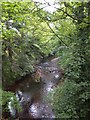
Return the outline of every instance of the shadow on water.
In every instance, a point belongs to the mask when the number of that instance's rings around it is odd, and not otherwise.
[[[26,79],[19,83],[14,85],[15,86],[11,87],[11,91],[15,92],[16,96],[19,101],[22,108],[22,112],[20,112],[16,115],[15,113],[14,116],[14,117],[17,116],[19,119],[26,118],[30,118],[28,119],[35,118],[55,118],[55,115],[50,104],[46,99],[45,99],[48,93],[53,90],[53,89],[59,82],[61,76],[60,69],[58,67],[58,62],[59,58],[56,58],[52,59],[43,63],[41,63],[38,65],[41,69],[41,75],[42,79],[41,82],[37,83],[34,81],[32,79],[29,75]],[[11,110],[11,115],[13,115],[13,110]]]

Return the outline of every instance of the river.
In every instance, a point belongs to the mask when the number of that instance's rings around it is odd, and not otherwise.
[[[54,87],[57,86],[60,81],[60,79],[62,75],[58,66],[59,66],[58,64],[59,58],[52,58],[54,59],[50,59],[36,66],[39,67],[41,70],[41,82],[38,82],[38,83],[33,80],[32,81],[31,75],[28,75],[25,79],[20,82],[15,84],[11,87],[10,86],[9,90],[14,92],[15,93],[17,98],[19,101],[22,108],[22,111],[16,114],[16,113],[15,109],[11,109],[10,107],[11,117],[12,115],[15,119],[18,118],[22,120],[23,118],[27,119],[31,119],[29,120],[36,118],[34,119],[39,118],[41,119],[46,118],[53,118],[51,119],[55,118],[55,115],[52,108],[50,103],[48,102],[47,97],[48,93],[51,91],[53,91]]]

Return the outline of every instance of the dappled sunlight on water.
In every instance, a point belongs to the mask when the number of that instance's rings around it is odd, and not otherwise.
[[[39,104],[32,104],[30,107],[29,113],[30,111],[31,113],[35,118],[39,117],[39,116],[40,112],[39,114],[40,110],[37,110],[41,108],[37,105]]]
[[[18,112],[18,117],[24,118],[25,116],[25,111],[27,111],[27,117],[33,116],[33,118],[55,118],[55,116],[52,110],[52,108],[50,104],[46,99],[47,96],[50,91],[53,91],[54,87],[59,83],[60,76],[59,69],[57,64],[58,60],[58,58],[54,59],[50,61],[42,63],[39,65],[38,65],[41,70],[41,82],[39,83],[37,83],[33,81],[31,82],[30,78],[23,81],[14,88],[14,91],[16,94],[17,99],[20,103],[23,109],[23,112],[20,113],[20,116]],[[9,112],[13,113],[11,112],[15,113],[12,110]]]
[[[41,104],[43,103],[38,104],[40,103],[34,103],[34,104],[30,106],[29,112],[30,112],[33,117],[34,115],[34,118],[55,118],[55,116],[50,108],[51,107],[47,104],[45,103]]]

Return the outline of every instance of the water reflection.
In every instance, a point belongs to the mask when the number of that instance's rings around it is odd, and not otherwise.
[[[51,109],[49,105],[45,103],[35,103],[32,105],[31,106],[29,110],[30,113],[31,111],[31,115],[35,117],[33,118],[55,118],[55,116]]]
[[[56,79],[60,77],[59,74],[56,74],[55,77]]]
[[[29,112],[31,112],[31,115],[35,117],[33,118],[38,118],[40,114],[40,108],[38,103],[34,103],[36,104],[32,104],[30,107]]]
[[[19,89],[16,93],[16,97],[18,101],[22,102],[24,98],[23,99],[23,94]]]
[[[46,86],[44,90],[45,91],[46,90],[48,92],[53,91],[53,83],[51,82],[49,82]]]
[[[40,64],[39,67],[41,67],[42,73],[42,81],[39,83],[35,83],[33,80],[32,83],[30,78],[27,80],[23,82],[18,85],[17,86],[15,90],[16,94],[16,96],[22,106],[23,110],[23,112],[19,114],[21,115],[18,117],[24,117],[26,112],[25,112],[26,110],[29,115],[33,116],[33,118],[55,118],[55,116],[53,112],[51,107],[47,101],[48,100],[45,100],[47,95],[51,90],[52,92],[54,88],[59,79],[60,75],[59,74],[57,65],[57,61],[56,60],[58,59],[56,59],[54,60]],[[12,114],[15,114],[13,111]],[[29,118],[28,114],[27,113],[27,115]],[[11,104],[10,102],[9,104]],[[56,63],[53,63],[54,62]]]

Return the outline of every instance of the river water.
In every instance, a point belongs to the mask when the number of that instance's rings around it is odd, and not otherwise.
[[[37,67],[41,68],[41,82],[38,83],[33,80],[32,80],[31,76],[26,77],[26,78],[17,84],[16,84],[10,88],[12,92],[13,91],[16,95],[16,96],[19,101],[22,108],[22,111],[16,114],[16,113],[15,109],[10,108],[10,106],[9,105],[10,111],[12,116],[18,118],[22,120],[23,118],[28,119],[39,118],[41,119],[46,118],[51,119],[55,118],[55,115],[50,104],[47,100],[47,96],[50,91],[53,91],[54,87],[60,82],[61,74],[60,70],[58,66],[58,64],[59,58],[53,58],[53,59],[45,61],[45,62],[39,64]]]

